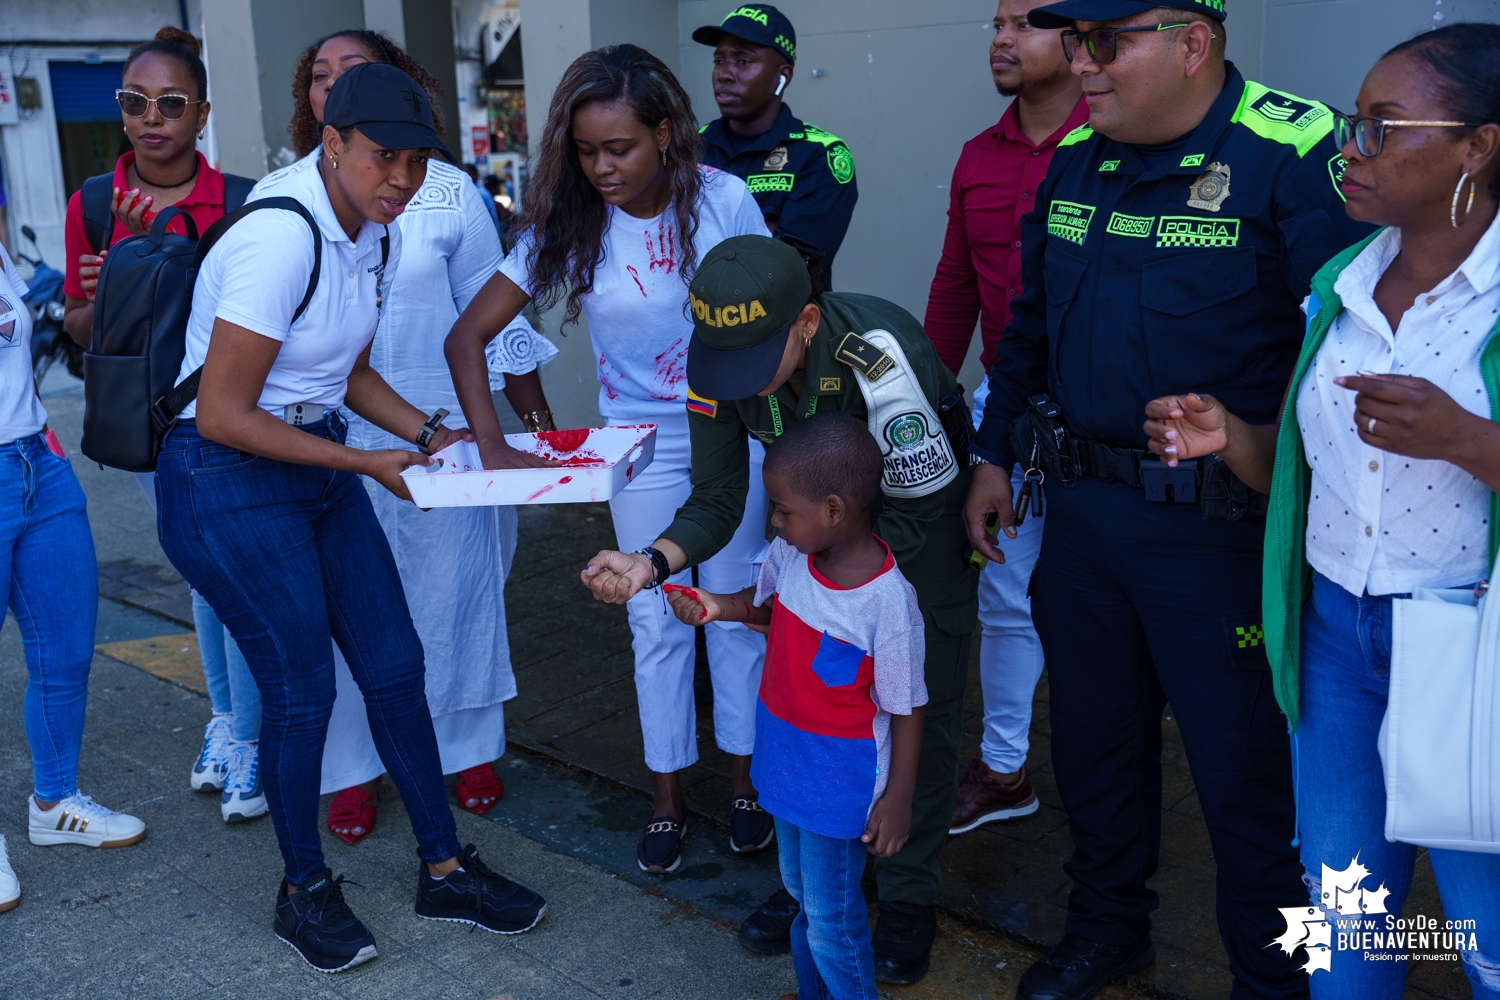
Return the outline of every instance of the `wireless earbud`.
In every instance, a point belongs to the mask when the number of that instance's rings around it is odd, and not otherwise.
[[[780,77],[774,93],[775,96],[780,96],[788,82],[787,76],[783,75]]]

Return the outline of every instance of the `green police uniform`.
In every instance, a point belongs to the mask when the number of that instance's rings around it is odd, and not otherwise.
[[[896,362],[860,335],[870,331],[885,330],[901,348],[914,380],[934,412],[942,396],[959,393],[954,377],[940,360],[917,320],[902,308],[874,296],[829,292],[815,298],[823,319],[809,346],[800,389],[783,384],[772,396],[715,401],[690,394],[688,407],[692,454],[692,493],[662,536],[684,548],[692,565],[707,559],[730,540],[743,515],[749,476],[748,432],[768,444],[790,423],[833,408],[868,422],[868,406],[855,371],[879,383]],[[961,470],[949,483],[923,496],[884,496],[873,529],[890,547],[900,569],[916,591],[924,620],[926,644],[925,679],[929,697],[909,842],[897,856],[875,860],[881,900],[927,906],[935,902],[941,875],[936,855],[946,839],[954,803],[958,748],[962,730],[962,705],[972,633],[977,619],[977,574],[966,565],[967,543],[961,512],[969,481],[968,470]],[[886,486],[892,481],[894,454],[887,458]],[[754,311],[741,306],[732,320]]]

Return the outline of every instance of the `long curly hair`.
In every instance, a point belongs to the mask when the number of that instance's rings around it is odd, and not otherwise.
[[[393,65],[408,74],[430,97],[435,128],[439,137],[446,140],[443,103],[444,90],[439,80],[383,33],[360,29],[346,29],[326,36],[316,41],[301,54],[295,68],[292,84],[294,112],[287,129],[292,138],[294,151],[301,158],[321,143],[321,127],[313,113],[308,95],[311,86],[313,63],[320,48],[331,39],[352,38],[364,45],[374,61]]]
[[[626,100],[639,121],[653,129],[665,118],[671,126],[664,171],[671,196],[682,257],[679,275],[687,285],[697,267],[694,240],[698,226],[698,199],[703,188],[698,164],[700,140],[690,98],[665,63],[636,45],[618,44],[584,53],[569,66],[553,95],[518,227],[533,239],[527,262],[536,301],[545,308],[555,304],[567,288],[564,325],[577,321],[581,311],[581,297],[592,290],[595,271],[603,255],[603,238],[609,217],[608,206],[581,169],[571,128],[576,111],[588,103]]]

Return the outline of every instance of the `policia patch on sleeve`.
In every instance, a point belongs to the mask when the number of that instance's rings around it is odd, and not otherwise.
[[[1233,616],[1222,619],[1231,661],[1235,666],[1249,668],[1267,668],[1266,641],[1263,624],[1258,616]]]
[[[849,332],[841,341],[835,351],[835,358],[859,371],[872,382],[878,380],[891,369],[894,363],[892,358],[873,344],[853,332]]]

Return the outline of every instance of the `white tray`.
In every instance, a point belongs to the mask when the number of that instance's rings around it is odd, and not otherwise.
[[[401,473],[416,505],[423,508],[544,503],[596,502],[610,500],[653,461],[656,424],[590,428],[581,445],[570,451],[559,451],[552,445],[556,435],[577,432],[550,432],[506,435],[507,442],[514,448],[569,463],[560,467],[496,470],[483,470],[477,443],[459,441],[435,454],[433,466],[411,466]]]

